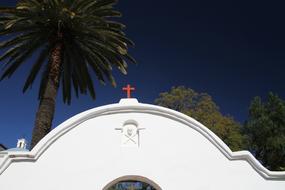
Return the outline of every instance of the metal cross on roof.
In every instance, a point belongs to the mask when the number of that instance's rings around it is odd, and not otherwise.
[[[131,91],[134,91],[135,89],[133,86],[132,88],[130,84],[126,85],[128,86],[122,88],[123,91],[126,91],[127,95],[127,98],[131,98]]]

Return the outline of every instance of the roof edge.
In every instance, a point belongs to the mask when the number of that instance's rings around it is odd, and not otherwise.
[[[41,140],[31,151],[27,152],[10,152],[8,151],[0,152],[0,162],[2,157],[2,163],[0,163],[0,175],[7,169],[12,162],[19,161],[35,161],[58,139],[63,135],[67,133],[72,129],[84,122],[92,118],[101,117],[99,116],[121,113],[145,113],[162,116],[176,121],[184,124],[192,128],[197,131],[210,141],[213,145],[217,148],[230,160],[243,160],[248,162],[253,168],[257,172],[264,178],[268,180],[278,180],[285,181],[285,171],[271,171],[266,168],[260,164],[258,160],[248,151],[244,151],[232,152],[230,149],[221,139],[205,126],[194,119],[186,115],[176,111],[166,108],[158,106],[147,104],[143,104],[131,99],[131,101],[125,100],[123,104],[122,102],[116,104],[112,104],[91,109],[76,115],[67,120],[54,129]]]

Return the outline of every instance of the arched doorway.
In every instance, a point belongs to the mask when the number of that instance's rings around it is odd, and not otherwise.
[[[108,184],[102,189],[105,190],[162,190],[156,183],[149,179],[145,177],[139,176],[124,176],[114,180]]]

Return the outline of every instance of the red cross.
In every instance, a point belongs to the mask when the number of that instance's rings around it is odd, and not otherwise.
[[[132,87],[128,84],[127,86],[122,88],[122,90],[127,92],[127,98],[131,98],[131,91],[134,91],[135,89],[136,88]]]

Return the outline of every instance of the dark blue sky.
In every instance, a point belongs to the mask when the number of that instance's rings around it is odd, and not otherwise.
[[[134,85],[137,89],[134,95],[141,102],[152,103],[160,92],[168,91],[172,86],[183,85],[191,88],[199,92],[206,92],[211,95],[223,113],[231,115],[242,123],[246,119],[249,104],[252,98],[257,95],[265,98],[269,91],[275,92],[285,100],[284,82],[285,54],[285,14],[283,1],[237,1],[225,0],[221,1],[205,0],[194,1],[188,0],[167,1],[163,0],[120,0],[117,7],[124,15],[121,21],[127,25],[126,33],[136,44],[135,48],[131,49],[131,53],[137,60],[139,64],[129,66],[128,75],[124,76],[115,71],[118,87],[114,89],[110,85],[100,86],[98,82],[95,83],[97,91],[97,100],[93,101],[87,96],[82,96],[78,99],[73,99],[72,105],[68,106],[62,103],[61,93],[58,97],[54,127],[70,117],[87,109],[110,103],[117,103],[124,95],[120,88],[128,83]],[[0,82],[0,142],[9,147],[14,147],[17,139],[24,136],[30,140],[38,103],[37,99],[38,83],[34,84],[33,89],[22,95],[22,86],[31,64],[27,62],[25,67],[21,68],[11,79]],[[15,1],[1,0],[0,5],[12,5]]]

